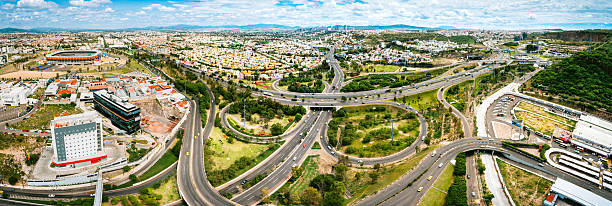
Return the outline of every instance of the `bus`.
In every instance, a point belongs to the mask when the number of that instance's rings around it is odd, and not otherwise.
[[[269,92],[263,92],[263,95],[267,96],[271,96],[273,95]]]

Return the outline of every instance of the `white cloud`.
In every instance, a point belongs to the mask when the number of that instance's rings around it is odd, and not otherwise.
[[[17,7],[27,9],[38,9],[53,8],[58,6],[56,3],[48,1],[42,0],[19,0],[17,3]]]
[[[130,19],[126,17],[125,18],[121,18],[118,20],[122,21],[126,21]]]
[[[1,8],[4,9],[8,10],[14,8],[15,6],[16,5],[9,3],[5,3],[7,4],[3,4]]]
[[[152,4],[148,6],[142,8],[143,10],[147,10],[158,9],[159,11],[163,11],[167,12],[174,11],[177,9],[173,7],[169,7],[159,4]]]
[[[93,7],[97,7],[102,5],[112,3],[110,0],[92,0],[88,1],[84,0],[70,0],[69,3],[74,6]]]
[[[104,11],[108,13],[111,13],[116,11],[112,9],[113,8],[107,7]]]

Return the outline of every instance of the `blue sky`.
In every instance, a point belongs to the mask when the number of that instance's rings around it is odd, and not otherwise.
[[[442,26],[453,26],[461,28],[484,29],[528,29],[551,28],[577,29],[600,28],[612,29],[612,0],[606,0],[480,0],[294,0],[238,0],[138,1],[113,0],[0,0],[0,28],[9,27],[21,28],[54,27],[64,28],[109,29],[155,26],[165,26],[178,24],[213,25],[279,24],[293,26],[365,25],[383,25],[402,24],[431,27]]]

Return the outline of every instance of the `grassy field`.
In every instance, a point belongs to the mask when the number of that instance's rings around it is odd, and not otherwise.
[[[175,174],[169,176],[164,180],[162,182],[161,186],[158,188],[152,191],[156,194],[161,194],[163,199],[159,200],[160,205],[164,205],[169,203],[180,199],[179,193],[178,192],[176,172]]]
[[[538,116],[542,116],[559,122],[571,127],[575,127],[576,121],[568,119],[564,117],[551,113],[547,111],[542,107],[532,104],[525,102],[521,102],[516,106],[519,108],[538,114]]]
[[[242,121],[239,114],[228,114],[228,121],[234,125],[237,130],[244,131],[249,134],[256,136],[272,136],[270,128],[272,124],[278,123],[284,126],[292,122],[288,120],[293,120],[296,116],[288,116],[284,115],[281,119],[276,117],[270,120],[266,120],[263,118],[261,118],[259,114],[253,114],[251,119],[255,121],[246,121],[246,131],[245,131],[242,123],[239,125],[237,120]],[[264,125],[268,125],[267,129]]]
[[[70,104],[59,104],[57,105],[41,105],[40,109],[34,114],[30,117],[22,121],[10,125],[10,127],[17,129],[49,129],[50,123],[55,117],[65,113],[70,115],[84,112],[82,110]]]
[[[0,75],[9,73],[17,71],[17,69],[15,65],[16,64],[10,64],[6,65],[1,68],[0,69]]]
[[[210,137],[211,141],[210,140],[211,144],[205,148],[214,150],[216,154],[221,154],[212,157],[213,165],[213,170],[220,170],[228,168],[232,164],[237,160],[242,157],[247,157],[252,158],[257,156],[261,153],[265,151],[268,147],[267,145],[257,144],[250,144],[235,140],[231,144],[227,142],[227,137],[222,133],[221,129],[215,127],[212,132]]]
[[[447,194],[433,188],[431,188],[425,195],[421,200],[418,205],[421,206],[435,206],[444,205],[446,198]],[[448,191],[448,190],[452,183],[452,181],[454,166],[449,163],[443,172],[438,178],[434,184],[434,188],[435,187],[443,191]]]
[[[367,65],[363,67],[362,68],[363,71],[368,72],[396,72],[401,71],[401,67],[393,65],[380,65],[376,64],[374,65]]]
[[[501,160],[497,159],[497,162],[507,188],[512,198],[516,205],[541,205],[553,183],[550,181],[528,172],[508,164]]]
[[[310,183],[311,180],[318,175],[319,175],[318,164],[319,159],[319,155],[311,155],[306,158],[306,159],[302,166],[304,170],[300,178],[295,181],[295,182],[288,187],[290,191],[299,195],[307,188]]]
[[[178,157],[177,157],[169,150],[148,170],[139,177],[141,180],[145,180],[159,173],[171,165],[178,160]]]
[[[342,108],[346,111],[346,117],[335,117],[333,121],[338,121],[341,128],[339,142],[342,141],[340,150],[346,154],[364,157],[376,157],[389,155],[399,151],[410,145],[418,135],[419,123],[417,117],[409,118],[403,118],[408,112],[400,108],[387,105],[367,105],[363,106],[355,106]],[[331,138],[337,138],[337,130],[329,132]],[[394,129],[391,133],[391,118],[393,118]],[[393,136],[394,142],[391,142]],[[349,141],[347,145],[346,139]]]
[[[400,98],[399,98],[395,101],[401,103],[408,105],[409,105],[418,110],[421,111],[425,110],[435,105],[438,105],[439,103],[436,96],[438,89],[433,89],[435,90],[431,90],[413,95],[407,96]]]
[[[524,124],[535,130],[549,135],[553,132],[556,127],[559,127],[571,131],[575,127],[576,121],[568,119],[564,117],[554,114],[548,112],[542,107],[532,104],[525,102],[520,102],[515,109],[515,115],[520,119],[524,119]]]
[[[436,145],[421,151],[407,159],[395,164],[392,166],[388,166],[381,169],[380,176],[376,182],[372,183],[369,178],[362,178],[359,180],[355,180],[354,177],[349,179],[346,183],[347,183],[347,188],[353,195],[353,197],[347,200],[347,205],[351,204],[358,200],[360,200],[371,194],[373,194],[378,191],[382,189],[395,181],[404,175],[417,166],[419,162],[431,152],[437,148],[437,145]]]
[[[130,60],[126,66],[128,68],[129,68],[134,71],[138,71],[143,72],[149,74],[153,74],[150,71],[140,64],[135,60]]]
[[[103,205],[139,206],[140,205],[164,205],[175,201],[180,199],[178,191],[176,173],[175,173],[162,180],[159,183],[159,187],[155,188],[147,188],[142,190],[148,190],[148,194],[142,194],[142,192],[126,196],[116,196],[110,199],[109,202],[104,202]]]

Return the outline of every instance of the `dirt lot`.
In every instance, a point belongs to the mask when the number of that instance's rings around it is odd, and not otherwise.
[[[10,73],[0,75],[0,78],[17,79],[21,78],[24,79],[29,79],[48,78],[52,78],[56,77],[57,74],[62,75],[67,73],[65,72],[49,72],[29,71],[19,71]]]
[[[332,166],[336,164],[336,160],[332,157],[326,152],[322,149],[313,149],[309,151],[309,155],[313,154],[317,154],[319,155],[318,168],[320,174],[331,174],[332,172]]]
[[[166,134],[170,132],[173,127],[178,123],[182,117],[182,113],[177,109],[173,106],[169,105],[167,100],[163,100],[158,102],[156,99],[152,99],[148,100],[144,100],[136,101],[131,102],[141,108],[141,121],[143,128],[151,133],[156,136],[161,136]]]

